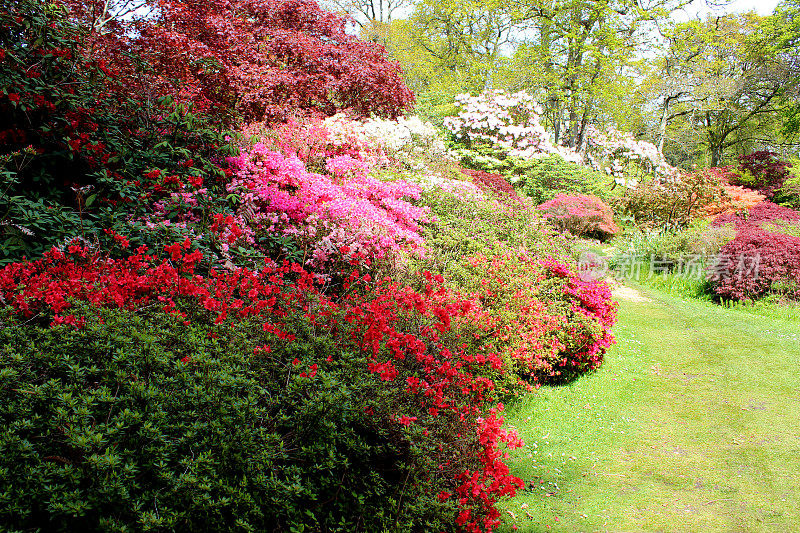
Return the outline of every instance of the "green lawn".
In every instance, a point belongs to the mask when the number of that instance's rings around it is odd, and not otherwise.
[[[615,330],[618,341],[599,371],[565,387],[543,389],[508,408],[506,421],[520,431],[527,445],[512,456],[512,472],[526,481],[526,489],[502,506],[507,532],[515,524],[519,531],[692,531],[800,531],[800,325],[698,301],[688,301],[644,290],[649,302],[620,301],[619,320]]]

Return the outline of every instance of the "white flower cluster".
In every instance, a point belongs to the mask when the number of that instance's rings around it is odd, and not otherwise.
[[[444,142],[436,128],[429,122],[424,122],[414,115],[412,118],[400,117],[396,120],[372,118],[363,123],[362,130],[365,136],[371,141],[377,143],[390,152],[407,151],[430,154],[434,156],[444,154],[446,150]]]
[[[415,116],[410,118],[400,117],[396,120],[372,118],[362,122],[351,119],[340,113],[325,119],[323,124],[328,133],[330,141],[335,145],[346,145],[372,149],[379,148],[388,154],[395,155],[400,152],[426,154],[436,157],[446,154],[445,143],[438,131],[430,122],[424,122]]]
[[[587,130],[587,158],[592,167],[597,170],[602,169],[607,173],[618,178],[622,177],[629,163],[634,163],[644,171],[655,175],[670,177],[679,171],[667,163],[654,144],[646,141],[636,140],[631,133],[622,132],[610,127],[602,132],[594,126],[589,126]]]
[[[531,95],[524,91],[508,94],[500,90],[493,90],[474,96],[464,94],[456,95],[456,101],[462,106],[458,116],[445,118],[444,125],[457,139],[469,142],[484,142],[504,148],[513,157],[530,158],[562,151],[552,143],[549,136],[539,121],[539,110]]]

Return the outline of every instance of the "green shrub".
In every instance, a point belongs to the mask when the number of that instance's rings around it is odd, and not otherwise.
[[[788,168],[788,176],[779,190],[775,193],[774,202],[795,209],[800,209],[800,159],[791,159],[792,166]]]
[[[431,222],[427,224],[421,233],[428,249],[425,259],[418,262],[418,269],[441,272],[447,280],[459,279],[462,259],[480,253],[488,255],[494,252],[502,253],[506,250],[524,247],[531,253],[545,257],[549,255],[560,255],[568,245],[565,237],[555,234],[531,202],[523,199],[508,205],[488,192],[473,196],[465,196],[437,188],[423,191],[422,204],[431,208]]]
[[[552,155],[545,157],[528,160],[512,169],[512,182],[515,181],[521,192],[530,197],[537,203],[542,203],[552,199],[558,192],[569,192],[597,196],[606,202],[611,195],[610,188],[614,180],[603,173],[592,170],[590,168],[566,161],[558,155]]]
[[[762,223],[761,227],[765,230],[772,233],[778,233],[796,237],[800,237],[800,222],[795,221],[776,220],[765,223]]]
[[[85,329],[32,327],[3,314],[0,342],[0,523],[12,530],[71,531],[366,531],[453,530],[454,503],[438,501],[429,486],[432,449],[411,445],[401,426],[366,412],[385,413],[390,403],[362,356],[339,349],[334,341],[300,318],[294,322],[295,339],[280,344],[272,352],[258,351],[270,334],[253,322],[240,322],[222,327],[185,325],[159,310],[141,313],[93,309],[78,306],[76,312],[86,317]],[[320,368],[313,380],[301,376],[318,360]],[[338,357],[329,365],[321,364],[332,353]]]

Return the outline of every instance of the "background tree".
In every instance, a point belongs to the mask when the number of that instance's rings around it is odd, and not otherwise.
[[[630,103],[626,95],[632,93],[633,61],[647,48],[657,24],[663,24],[671,12],[686,5],[688,1],[660,0],[648,2],[625,0],[538,0],[520,2],[533,35],[517,52],[515,59],[518,65],[541,65],[540,69],[526,69],[521,86],[542,89],[546,122],[553,132],[556,142],[580,149],[585,141],[586,128],[592,122],[622,121],[629,114],[619,102]]]
[[[795,56],[785,53],[785,46],[776,41],[771,21],[753,14],[711,17],[704,21],[692,21],[678,25],[669,38],[669,48],[654,70],[648,83],[653,93],[660,96],[659,138],[661,145],[673,132],[684,132],[672,138],[692,142],[683,134],[694,131],[694,142],[704,146],[710,166],[716,166],[724,160],[727,151],[743,153],[777,140],[775,135],[781,110],[797,91],[797,68]]]
[[[405,14],[415,4],[415,0],[327,0],[321,3],[322,6],[335,12],[345,13],[353,18],[354,22],[361,27],[367,26],[372,23],[389,23],[399,15]]]

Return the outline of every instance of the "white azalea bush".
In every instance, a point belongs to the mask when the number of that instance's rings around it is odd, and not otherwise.
[[[646,175],[650,175],[666,178],[674,177],[678,174],[678,170],[667,163],[654,144],[643,140],[636,140],[629,132],[621,132],[611,127],[607,127],[602,131],[591,124],[587,129],[586,160],[591,167],[596,170],[601,170],[614,177],[618,183],[628,186],[636,186],[638,179],[629,175],[633,172],[640,178]]]
[[[445,118],[444,125],[451,133],[454,140],[461,146],[454,151],[456,156],[462,159],[472,157],[485,167],[502,166],[501,159],[484,153],[470,154],[468,150],[484,148],[500,148],[498,155],[526,159],[541,157],[556,153],[566,160],[576,162],[582,159],[578,154],[571,150],[555,145],[539,120],[541,112],[532,95],[524,91],[508,94],[500,90],[493,90],[474,96],[463,94],[457,96],[456,100],[461,109],[456,116]]]
[[[445,118],[444,125],[450,132],[455,146],[451,153],[465,165],[492,171],[514,173],[520,165],[519,160],[539,159],[556,155],[565,161],[602,171],[614,178],[617,183],[629,187],[636,186],[638,180],[646,175],[668,177],[676,175],[678,171],[667,163],[652,143],[637,140],[630,134],[608,127],[602,130],[592,125],[587,128],[587,138],[581,152],[555,144],[539,120],[541,112],[532,95],[524,91],[510,94],[500,90],[491,90],[475,96],[463,94],[457,96],[456,101],[460,109],[457,115]],[[511,176],[511,181],[517,181],[519,177]]]

